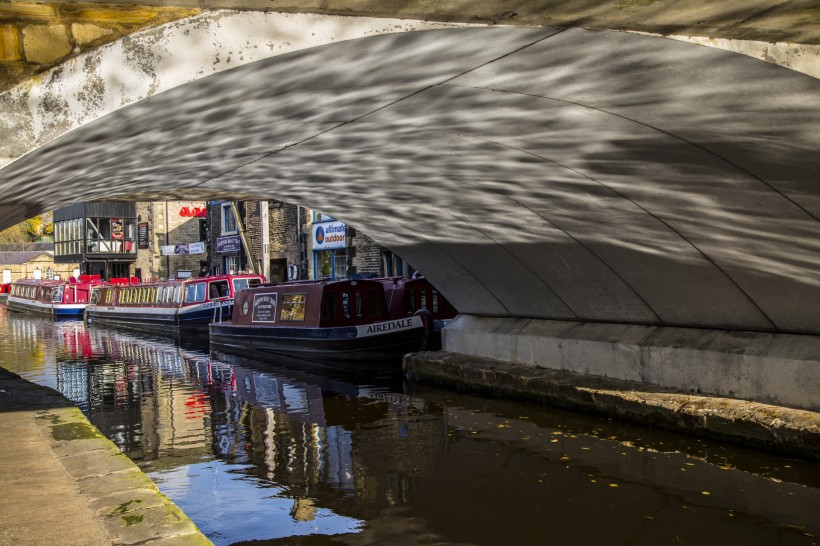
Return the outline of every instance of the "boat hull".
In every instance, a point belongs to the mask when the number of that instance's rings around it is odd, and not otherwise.
[[[86,320],[92,324],[98,323],[108,326],[119,327],[162,335],[177,336],[184,333],[201,334],[208,335],[208,325],[215,320],[229,320],[233,306],[232,302],[214,302],[204,305],[178,308],[174,307],[117,307],[89,306],[86,312]]]
[[[363,326],[325,327],[242,326],[227,323],[215,323],[210,325],[210,342],[211,350],[263,359],[268,358],[289,357],[324,362],[400,361],[405,353],[426,350],[429,337],[428,330],[418,316]]]
[[[28,313],[57,318],[78,319],[82,317],[87,304],[72,304],[46,303],[35,300],[31,300],[20,298],[13,296],[9,296],[6,301],[6,305],[9,310],[16,312]]]

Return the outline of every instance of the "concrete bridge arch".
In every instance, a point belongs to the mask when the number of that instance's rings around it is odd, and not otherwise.
[[[302,48],[167,89],[119,109],[111,108],[134,86],[113,76],[83,77],[73,98],[105,116],[74,126],[76,114],[38,131],[48,143],[29,151],[19,140],[19,157],[0,170],[2,222],[7,226],[29,215],[83,199],[182,197],[277,198],[325,211],[361,229],[426,273],[465,315],[445,337],[446,349],[500,358],[816,408],[820,323],[820,222],[817,181],[820,177],[820,83],[816,78],[744,56],[647,35],[559,28],[450,28],[418,22],[426,31],[396,34],[380,20],[383,29],[329,45]],[[14,128],[32,128],[14,117],[33,96],[18,89],[3,94]],[[703,386],[693,381],[692,361],[701,362],[713,375]],[[90,54],[74,61],[85,69],[106,66]]]

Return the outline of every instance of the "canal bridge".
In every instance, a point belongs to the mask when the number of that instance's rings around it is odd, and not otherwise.
[[[231,1],[229,11],[217,2],[175,2],[194,10],[180,19],[83,50],[74,39],[64,62],[1,93],[0,229],[62,205],[94,199],[278,199],[323,211],[368,234],[422,271],[463,313],[444,333],[447,351],[820,410],[820,24],[820,12],[809,3],[787,2],[769,10],[766,2],[686,2],[536,2],[510,9],[497,1],[429,6],[427,2],[379,3],[378,11],[364,2],[323,2],[313,10],[286,5],[281,12],[255,11],[260,2]]]

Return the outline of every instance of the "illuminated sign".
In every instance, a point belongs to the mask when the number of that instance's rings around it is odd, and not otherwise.
[[[341,222],[333,221],[335,222],[326,222],[313,225],[313,250],[318,251],[332,249],[346,248],[346,225]]]

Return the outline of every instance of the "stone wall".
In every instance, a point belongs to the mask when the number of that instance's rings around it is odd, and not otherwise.
[[[39,269],[41,272],[41,278],[47,278],[46,272],[49,268],[55,276],[58,275],[62,279],[69,279],[79,267],[79,263],[55,263],[52,254],[44,252],[40,255],[30,260],[23,263],[14,263],[6,264],[0,263],[0,272],[7,270],[11,271],[11,278],[12,282],[22,279],[31,279],[35,278],[35,270]]]
[[[200,9],[156,6],[122,6],[93,3],[71,2],[62,3],[0,2],[0,90],[10,87],[85,51],[116,40],[135,31],[200,13]]]
[[[348,265],[350,274],[374,273],[378,276],[384,276],[384,270],[382,256],[382,248],[371,238],[357,230],[355,235],[349,238],[348,244],[350,248],[355,249],[348,258]]]
[[[817,76],[820,72],[820,27],[817,23],[817,7],[811,2],[782,2],[775,6],[768,0],[691,0],[685,3],[674,0],[623,0],[569,1],[541,0],[513,4],[496,0],[482,0],[468,3],[421,0],[374,2],[362,0],[329,0],[318,3],[260,0],[151,0],[143,3],[130,0],[88,0],[81,2],[43,0],[39,2],[0,1],[0,90],[6,89],[85,51],[116,40],[135,31],[213,10],[278,11],[288,13],[312,13],[361,17],[381,17],[492,25],[579,27],[652,33],[738,52]]]
[[[201,241],[200,234],[200,219],[181,215],[181,211],[186,208],[190,211],[196,208],[203,208],[207,205],[202,201],[171,201],[167,202],[143,202],[137,203],[138,222],[147,222],[149,233],[149,249],[138,249],[137,257],[132,274],[140,268],[143,280],[150,280],[154,278],[165,279],[169,276],[176,277],[179,271],[190,271],[196,277],[200,269],[200,262],[207,260],[207,254],[189,254],[166,256],[161,255],[161,247],[166,245],[187,244]]]
[[[298,224],[299,206],[277,201],[268,201],[269,219],[269,252],[271,262],[285,260],[286,266],[292,263],[299,264],[300,257],[299,248],[299,228]],[[246,235],[251,253],[251,257],[255,265],[259,264],[261,253],[261,231],[258,201],[244,201]],[[292,280],[282,271],[275,271],[271,269],[271,280]]]

